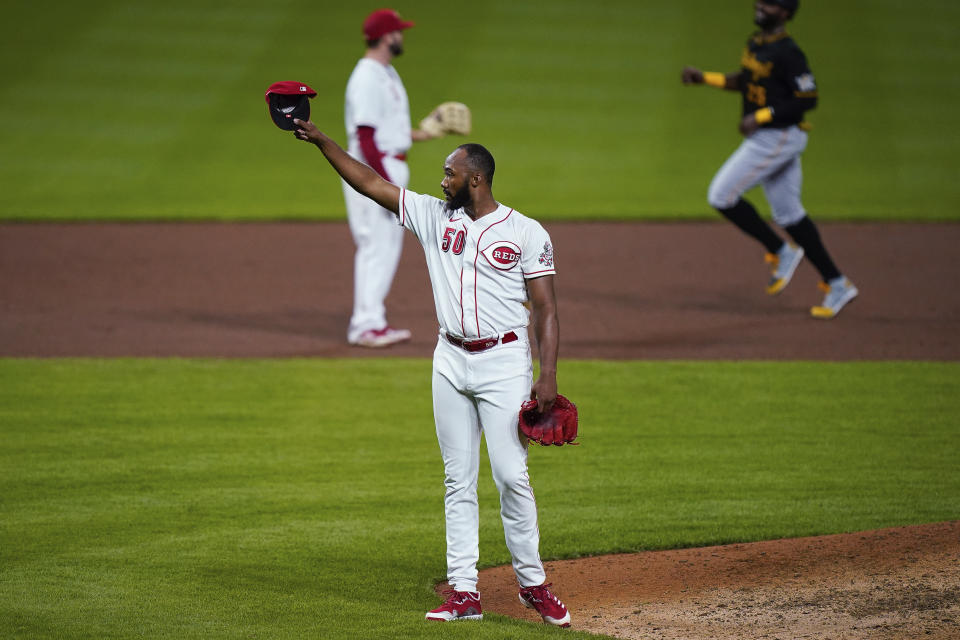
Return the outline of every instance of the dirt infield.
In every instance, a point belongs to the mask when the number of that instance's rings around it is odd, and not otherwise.
[[[422,252],[410,236],[388,305],[392,325],[413,330],[413,341],[386,351],[364,351],[344,344],[352,296],[352,241],[344,224],[120,224],[50,225],[0,225],[0,357],[133,356],[290,357],[430,356],[436,341],[436,320]],[[862,295],[832,322],[810,319],[807,308],[821,299],[813,269],[804,263],[790,287],[776,299],[765,296],[762,253],[727,224],[604,224],[549,224],[558,257],[557,289],[561,318],[561,358],[674,359],[959,360],[960,356],[960,274],[954,262],[960,240],[960,224],[822,225],[822,231],[839,264],[858,284]],[[627,638],[808,638],[825,639],[960,638],[960,526],[957,522],[857,534],[548,563],[549,574],[572,609],[575,627]],[[509,566],[484,572],[484,602],[489,611],[534,619],[518,602]]]
[[[410,234],[388,307],[392,325],[413,330],[414,341],[382,353],[349,348],[344,340],[352,299],[352,240],[344,224],[0,225],[0,356],[212,356],[237,357],[430,355],[436,341],[436,318],[423,255]],[[960,241],[960,225],[823,225],[823,233],[839,264],[856,281],[862,295],[834,321],[819,321],[808,317],[808,308],[822,299],[813,268],[802,263],[794,282],[776,299],[763,294],[766,277],[761,251],[729,224],[549,224],[557,251],[562,358],[723,359],[960,359],[960,273],[954,261]]]

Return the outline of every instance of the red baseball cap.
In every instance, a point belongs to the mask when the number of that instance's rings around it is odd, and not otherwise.
[[[408,29],[416,24],[412,21],[406,21],[401,18],[396,10],[384,8],[372,12],[365,20],[363,24],[363,30],[364,36],[367,41],[377,40],[386,34],[395,31]]]
[[[278,127],[285,130],[293,130],[295,126],[292,119],[297,118],[304,121],[309,120],[310,110],[308,99],[314,97],[318,94],[304,83],[292,81],[283,81],[272,84],[265,93],[265,98],[271,118]]]

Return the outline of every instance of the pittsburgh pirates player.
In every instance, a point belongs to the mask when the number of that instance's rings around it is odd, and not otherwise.
[[[351,188],[396,214],[400,225],[412,231],[424,248],[440,329],[434,356],[432,382],[435,425],[445,470],[445,503],[448,579],[452,588],[445,603],[425,614],[428,620],[441,621],[483,618],[476,565],[479,557],[479,513],[477,491],[481,434],[485,436],[494,480],[499,492],[505,537],[520,587],[519,599],[551,625],[570,626],[570,615],[564,604],[551,593],[540,558],[537,508],[527,469],[527,443],[518,432],[519,407],[526,398],[537,399],[541,411],[547,411],[557,397],[556,372],[559,332],[553,281],[555,273],[554,254],[549,235],[539,223],[495,201],[491,189],[495,166],[489,151],[477,144],[461,145],[446,158],[441,186],[446,200],[415,193],[390,183],[355,160],[309,122],[297,121],[296,137],[315,144]],[[532,384],[531,353],[527,330],[531,316],[524,304],[529,300],[540,353],[541,376]]]
[[[858,295],[858,289],[836,267],[821,239],[818,229],[807,215],[800,198],[802,175],[800,157],[807,144],[809,126],[803,121],[804,112],[815,107],[818,99],[817,87],[803,52],[785,30],[798,8],[798,0],[758,0],[755,4],[755,23],[761,28],[749,40],[742,54],[742,70],[731,73],[705,72],[693,67],[685,67],[681,75],[684,84],[705,84],[742,93],[742,117],[739,128],[746,139],[715,175],[707,193],[709,203],[744,232],[758,241],[767,249],[767,261],[774,266],[766,292],[771,295],[779,294],[789,283],[804,254],[819,272],[823,281],[820,285],[826,294],[821,305],[810,308],[812,317],[827,319],[835,317],[844,306]],[[796,243],[785,242],[759,216],[755,208],[741,196],[758,184],[762,184],[776,223],[784,229]]]

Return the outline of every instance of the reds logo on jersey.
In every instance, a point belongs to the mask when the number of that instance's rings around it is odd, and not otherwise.
[[[506,241],[497,241],[485,248],[481,253],[489,264],[496,269],[503,271],[508,271],[514,268],[519,262],[521,256],[520,247],[512,242]]]

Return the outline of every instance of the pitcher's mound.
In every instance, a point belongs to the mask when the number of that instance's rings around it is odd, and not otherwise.
[[[751,639],[879,640],[929,638],[946,640],[960,638],[960,521],[856,533],[679,550],[608,556],[545,563],[554,593],[570,608],[574,628],[623,638],[648,640]],[[484,611],[538,622],[537,615],[519,604],[512,566],[502,566],[480,572]]]

